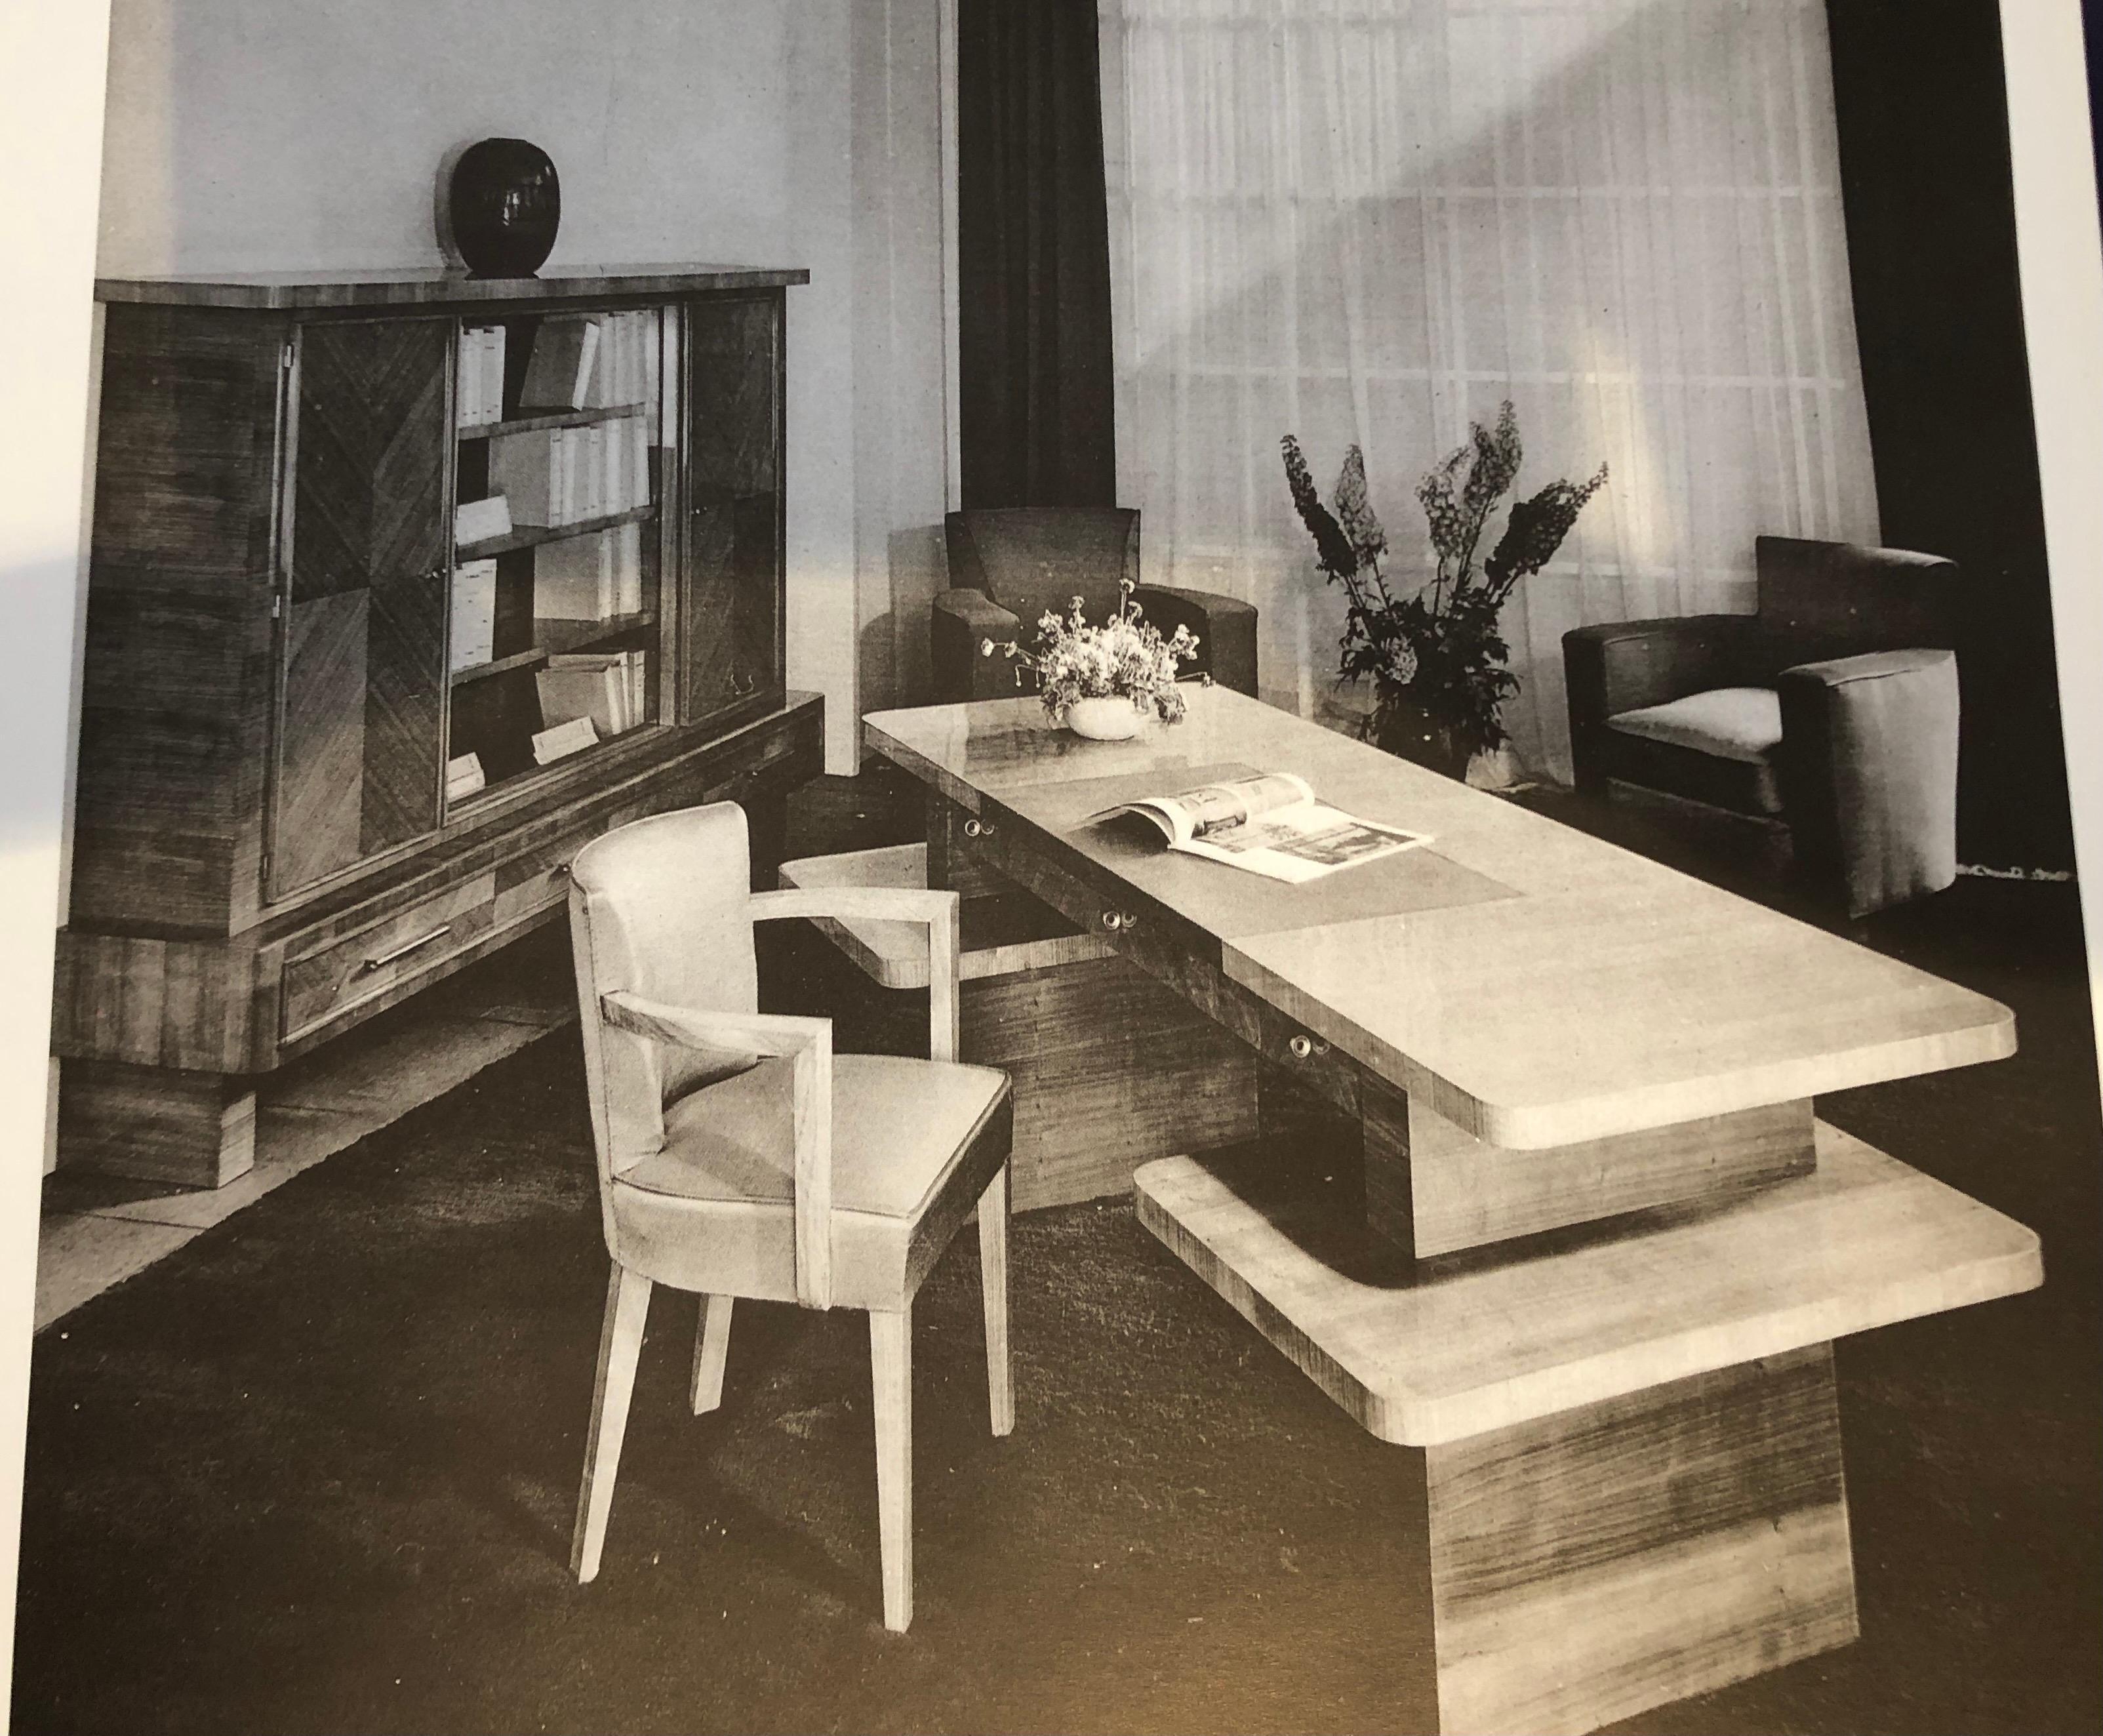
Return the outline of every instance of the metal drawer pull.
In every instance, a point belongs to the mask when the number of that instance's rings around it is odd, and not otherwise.
[[[966,835],[971,838],[990,837],[995,830],[992,824],[976,818],[970,818],[964,822],[963,830]]]
[[[416,951],[444,937],[451,933],[451,924],[447,924],[408,941],[385,953],[366,959],[360,968],[362,972],[370,973]]]
[[[1328,1053],[1330,1045],[1327,1042],[1315,1039],[1305,1034],[1296,1034],[1288,1039],[1287,1048],[1295,1059],[1305,1060],[1312,1056],[1324,1055]]]
[[[1118,912],[1113,910],[1106,910],[1102,913],[1101,922],[1103,927],[1106,931],[1115,932],[1121,930],[1125,925],[1126,919]]]
[[[1127,933],[1136,929],[1140,924],[1140,915],[1136,913],[1127,912],[1123,915],[1123,928]]]

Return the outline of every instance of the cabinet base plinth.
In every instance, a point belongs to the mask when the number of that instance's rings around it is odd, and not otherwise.
[[[59,1152],[62,1166],[207,1189],[222,1186],[251,1169],[255,1160],[256,1098],[251,1081],[234,1076],[92,1060],[69,1060],[62,1064],[59,1115]]]

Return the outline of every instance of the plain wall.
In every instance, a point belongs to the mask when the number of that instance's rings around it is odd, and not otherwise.
[[[936,0],[799,0],[792,7],[710,0],[633,0],[597,8],[559,0],[344,0],[326,7],[267,0],[113,0],[98,271],[109,276],[249,270],[355,270],[438,261],[433,217],[438,164],[452,147],[491,134],[528,137],[550,154],[562,178],[564,216],[549,269],[566,263],[692,262],[807,267],[811,283],[789,292],[789,681],[826,695],[828,768],[851,770],[858,748],[865,625],[891,609],[890,532],[939,515],[943,470]],[[918,434],[931,413],[937,438],[895,440],[900,426]],[[888,655],[872,670],[890,699]],[[873,478],[860,491],[856,466],[867,457]],[[857,170],[861,145],[882,154]]]

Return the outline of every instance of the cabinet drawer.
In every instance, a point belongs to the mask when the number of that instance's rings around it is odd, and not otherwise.
[[[426,974],[488,935],[495,922],[496,875],[487,872],[407,908],[397,915],[287,961],[282,976],[281,1039],[290,1042],[421,974]]]

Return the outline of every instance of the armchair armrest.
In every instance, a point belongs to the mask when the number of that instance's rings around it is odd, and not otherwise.
[[[928,931],[930,1059],[954,1062],[960,1043],[961,900],[956,891],[905,888],[830,886],[785,889],[752,894],[748,906],[753,921],[799,918],[820,919],[861,918],[924,924]]]
[[[1200,643],[1195,669],[1219,683],[1254,697],[1257,691],[1256,609],[1253,605],[1231,596],[1180,587],[1142,585],[1133,595],[1145,617],[1167,636],[1180,625],[1187,625]]]
[[[940,704],[1012,696],[1017,690],[1013,665],[998,655],[989,659],[981,655],[980,646],[986,639],[1001,643],[1021,638],[1022,625],[1016,616],[976,590],[953,589],[936,595],[931,606],[931,670],[935,698]]]
[[[1918,648],[1825,660],[1785,668],[1776,679],[1784,731],[1777,763],[1797,860],[1807,870],[1838,872],[1852,916],[1950,885],[1955,877],[1955,826],[1959,707],[1956,656],[1947,648]]]
[[[608,1026],[660,1043],[705,1051],[727,1048],[763,1055],[793,1057],[794,1202],[797,1296],[800,1306],[823,1309],[831,1306],[830,1243],[833,1046],[830,1019],[696,1009],[656,1002],[620,990],[599,997],[600,1017]]]
[[[1603,741],[1607,719],[1621,712],[1675,700],[1710,688],[1741,684],[1750,672],[1758,620],[1751,616],[1707,615],[1602,624],[1572,630],[1563,639],[1574,771],[1580,790],[1603,794],[1607,780]]]

